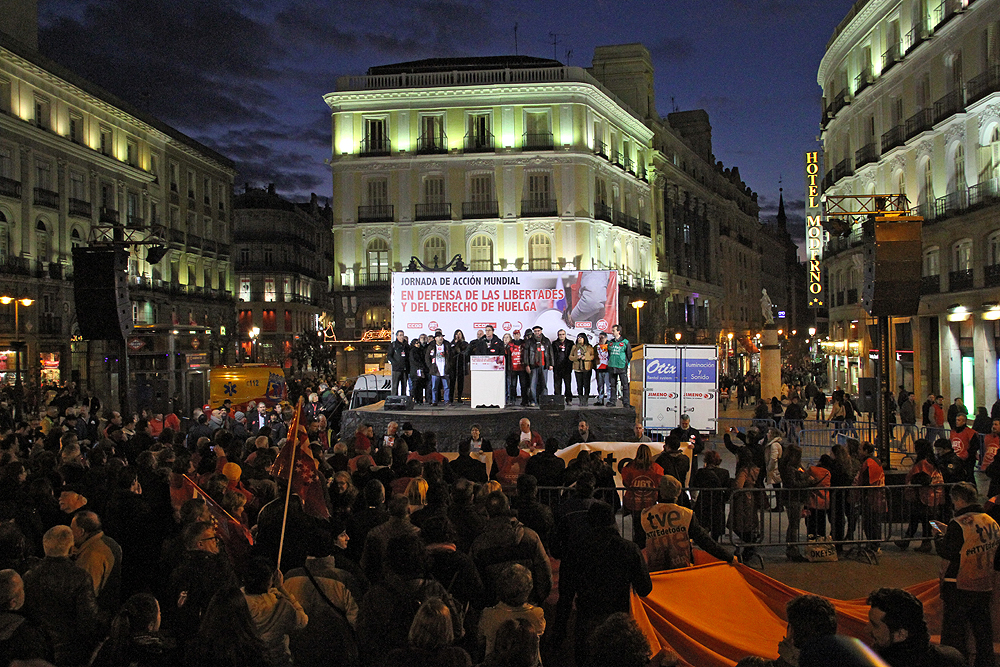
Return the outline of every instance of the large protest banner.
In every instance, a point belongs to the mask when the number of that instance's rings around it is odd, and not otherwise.
[[[580,332],[587,333],[593,343],[600,332],[609,332],[618,321],[618,283],[616,270],[602,271],[461,272],[397,272],[393,274],[391,299],[393,330],[403,330],[409,338],[441,328],[449,340],[455,330],[462,329],[467,339],[474,339],[476,330],[492,325],[498,336],[518,330],[522,332],[537,325],[542,327],[546,336],[554,340],[559,329],[566,329],[570,339]]]

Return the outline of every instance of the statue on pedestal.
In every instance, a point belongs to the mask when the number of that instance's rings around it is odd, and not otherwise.
[[[773,325],[773,305],[767,293],[766,289],[762,289],[762,294],[760,302],[761,304],[761,309],[765,326],[769,325]]]

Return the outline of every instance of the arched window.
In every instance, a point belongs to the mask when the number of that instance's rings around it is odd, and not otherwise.
[[[965,152],[963,143],[959,143],[956,147],[954,155],[954,182],[952,192],[956,192],[964,194],[967,186],[965,167]]]
[[[979,183],[992,179],[1000,179],[1000,125],[996,125],[992,128],[989,141],[986,145],[980,148],[980,170]]]
[[[36,249],[39,262],[48,263],[50,256],[49,234],[46,225],[43,220],[39,219],[36,225]]]
[[[922,173],[922,190],[920,196],[921,203],[930,204],[934,202],[933,174],[930,158],[924,162]]]
[[[972,269],[972,243],[971,239],[963,239],[954,244],[952,250],[952,270],[957,271],[967,271]]]
[[[922,276],[940,276],[940,250],[936,245],[923,250],[923,267]]]
[[[83,241],[81,232],[78,227],[74,227],[71,232],[71,247],[75,248],[83,246]]]
[[[470,245],[469,265],[472,271],[488,271],[493,269],[493,243],[491,237],[481,234],[472,238]]]
[[[376,238],[369,243],[367,250],[367,275],[369,282],[373,282],[381,280],[387,280],[389,271],[389,248],[388,244],[384,239]]]
[[[436,236],[432,236],[427,239],[424,244],[424,252],[423,261],[428,267],[441,266],[447,263],[447,252],[446,243],[443,238]]]
[[[1000,265],[1000,229],[990,234],[987,240],[987,251],[986,262],[987,266],[996,266]]]
[[[550,270],[552,266],[552,251],[550,239],[545,234],[539,233],[530,237],[528,245],[529,261],[529,268],[532,270]]]

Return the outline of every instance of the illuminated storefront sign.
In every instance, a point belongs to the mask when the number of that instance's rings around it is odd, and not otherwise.
[[[819,176],[820,170],[818,150],[805,153],[806,189],[806,204],[805,209],[806,225],[807,275],[808,307],[813,308],[821,308],[825,306],[823,294],[822,269],[823,231],[821,223],[820,181]]]

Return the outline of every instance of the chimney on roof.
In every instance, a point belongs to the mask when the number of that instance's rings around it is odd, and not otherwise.
[[[269,183],[267,187],[267,191],[268,195],[274,196],[276,194],[275,185],[274,183]]]
[[[311,193],[310,202],[310,212],[315,215],[318,211],[318,199],[316,193]]]
[[[3,11],[0,11],[0,31],[34,51],[38,51],[38,13],[37,0],[3,0]]]

